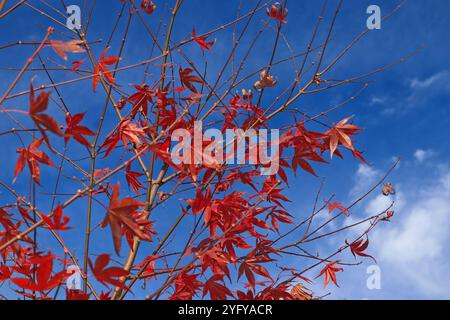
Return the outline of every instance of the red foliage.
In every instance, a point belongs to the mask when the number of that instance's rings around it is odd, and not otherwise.
[[[68,216],[64,216],[62,207],[59,204],[56,209],[48,216],[44,216],[42,217],[49,229],[56,231],[65,231],[70,229],[68,226],[69,220],[70,220]]]
[[[24,290],[31,291],[36,291],[44,295],[45,292],[53,289],[60,285],[63,280],[66,276],[66,271],[62,271],[52,276],[54,256],[49,254],[45,256],[35,256],[23,261],[22,264],[22,270],[29,270],[28,268],[32,267],[33,270],[36,274],[36,280],[31,279],[27,278],[11,278],[11,281],[19,287]],[[19,272],[19,270],[15,270]]]
[[[114,246],[117,254],[120,254],[122,238],[122,227],[126,227],[130,232],[141,239],[151,241],[151,237],[141,229],[142,226],[135,217],[137,209],[145,205],[145,203],[139,202],[131,198],[124,198],[119,201],[119,194],[120,184],[111,187],[113,192],[107,214],[102,224],[103,227],[110,226],[113,238]]]
[[[183,86],[188,88],[191,92],[197,93],[197,90],[193,84],[194,83],[203,83],[203,82],[198,76],[192,75],[193,71],[192,69],[188,68],[184,69],[180,67],[179,70],[179,74],[181,82]]]
[[[287,21],[285,21],[286,16],[287,18],[288,13],[288,9],[284,7],[278,2],[274,4],[273,4],[270,9],[268,7],[266,10],[268,16],[277,20],[283,24],[287,24]]]
[[[40,170],[39,163],[55,167],[55,166],[49,157],[43,152],[37,149],[42,145],[44,139],[40,139],[32,142],[28,148],[24,149],[17,149],[17,153],[20,155],[15,167],[14,178],[16,178],[23,170],[27,163],[33,179],[39,185],[40,177]]]
[[[213,41],[209,41],[211,42],[206,41],[207,37],[203,36],[197,36],[195,29],[193,29],[192,34],[192,36],[197,43],[201,48],[204,52],[204,50],[208,50],[213,46],[215,42]]]
[[[32,178],[11,186],[0,180],[8,195],[0,211],[0,284],[7,283],[14,292],[31,299],[50,299],[52,293],[64,295],[63,281],[69,276],[64,270],[69,266],[80,267],[82,290],[66,290],[66,300],[122,300],[140,284],[148,299],[190,300],[200,298],[258,300],[310,300],[314,298],[309,272],[318,273],[317,267],[326,264],[316,278],[323,277],[325,287],[331,282],[338,286],[336,274],[344,270],[337,265],[347,265],[336,256],[348,248],[354,257],[373,257],[366,253],[369,245],[368,232],[381,221],[389,221],[394,215],[394,211],[386,211],[373,217],[371,227],[354,242],[335,250],[326,258],[309,250],[312,242],[339,233],[345,229],[324,232],[324,228],[334,228],[338,218],[345,218],[356,205],[334,201],[332,195],[323,203],[322,190],[317,193],[310,212],[298,203],[308,200],[293,179],[316,179],[322,167],[342,158],[349,150],[357,160],[365,161],[360,150],[356,149],[355,137],[362,129],[343,116],[324,111],[315,117],[308,115],[308,109],[293,105],[301,96],[312,93],[311,84],[336,83],[327,79],[326,59],[310,52],[304,56],[304,66],[310,64],[319,69],[313,74],[305,69],[288,88],[280,88],[283,82],[277,66],[292,59],[278,60],[278,35],[286,36],[284,30],[288,11],[284,3],[267,4],[267,18],[263,10],[249,11],[248,18],[258,14],[267,20],[275,19],[278,30],[271,61],[262,61],[253,43],[244,55],[239,49],[248,36],[234,36],[231,52],[223,66],[206,54],[190,57],[189,46],[197,53],[209,50],[217,43],[209,40],[217,35],[218,43],[224,47],[219,31],[239,28],[242,18],[198,36],[194,28],[190,37],[177,43],[170,28],[154,34],[150,23],[158,13],[154,1],[146,0],[139,2],[121,0],[123,12],[117,16],[117,25],[98,61],[98,42],[86,35],[87,26],[72,35],[80,39],[54,40],[51,29],[22,69],[28,72],[40,72],[48,83],[21,93],[11,93],[24,75],[22,71],[0,101],[2,114],[18,113],[25,120],[12,118],[21,129],[8,128],[1,136],[13,135],[21,143],[14,171],[14,182],[27,165]],[[244,163],[223,163],[215,158],[225,147],[213,148],[219,137],[208,137],[198,142],[195,135],[198,122],[219,135],[231,129],[245,133],[267,130],[280,123],[280,135],[271,141],[257,140],[280,148],[271,155],[279,170],[266,176],[261,173],[270,166],[261,162],[263,151],[254,146],[243,153]],[[171,154],[175,132],[180,130],[192,136],[185,146],[196,147],[182,152],[202,160],[182,164]],[[53,68],[69,79],[56,79],[45,53],[50,47],[64,60],[74,53],[82,55],[83,60],[56,63]],[[78,113],[82,100],[65,101],[71,90],[64,89],[72,84],[72,94],[103,99],[103,106],[95,99],[85,113]],[[251,139],[235,134],[224,160],[231,160],[240,148],[237,139],[251,146]],[[29,110],[6,109],[9,100],[29,94]],[[131,41],[129,35],[138,23],[150,35],[151,43],[139,33],[139,45]],[[118,48],[113,46],[125,16],[130,18]],[[136,50],[140,60],[118,66],[122,56],[126,57]],[[176,1],[168,28],[176,27],[175,19],[183,1]],[[41,165],[55,167],[58,163],[57,169],[41,180]],[[395,196],[395,188],[389,182],[381,191],[384,196]],[[65,235],[82,242],[73,249],[67,245]],[[286,266],[287,257],[299,257],[295,267]],[[124,236],[128,246],[126,255],[120,257]],[[325,223],[314,218],[328,210]],[[128,186],[120,198],[120,181]],[[62,128],[56,120],[65,117],[66,126]],[[37,56],[44,57],[39,67],[34,65]],[[55,271],[55,262],[60,262],[62,271]],[[110,229],[111,237],[98,227]],[[96,292],[105,285],[107,292]],[[132,22],[134,13],[141,18]],[[246,25],[243,32],[254,29]],[[167,38],[160,43],[161,34]]]
[[[126,286],[117,279],[121,277],[126,276],[130,273],[122,268],[116,267],[112,267],[106,268],[110,261],[110,256],[105,254],[101,254],[97,259],[94,264],[89,260],[89,265],[96,279],[104,285],[111,284],[117,286],[126,290]]]
[[[341,268],[336,267],[335,265],[340,263],[340,261],[335,261],[330,263],[325,266],[317,277],[318,278],[322,276],[324,276],[324,287],[325,287],[329,284],[330,280],[337,286],[339,287],[337,282],[336,275],[337,274],[334,273],[343,271],[343,269]]]
[[[367,240],[363,242],[363,239],[351,243],[351,244],[346,241],[346,243],[350,248],[351,252],[355,258],[357,256],[365,257],[369,257],[375,260],[372,256],[365,253],[364,251],[368,248],[369,244],[369,240],[367,238]]]
[[[84,126],[79,125],[84,118],[85,114],[77,114],[72,116],[68,113],[66,116],[66,120],[67,126],[66,130],[64,134],[64,138],[66,145],[70,138],[74,139],[78,142],[87,147],[91,146],[85,136],[95,136],[95,133],[88,128]]]
[[[103,76],[109,84],[114,85],[115,83],[115,79],[112,73],[108,68],[108,66],[115,65],[120,59],[119,57],[111,56],[106,57],[107,49],[105,49],[102,54],[100,59],[97,64],[96,63],[94,70],[93,85],[93,89],[95,92],[97,88],[100,81]]]
[[[56,121],[49,115],[44,113],[48,109],[49,98],[50,92],[41,92],[36,100],[33,86],[31,83],[30,88],[30,104],[29,113],[34,122],[43,135],[45,140],[49,142],[44,130],[48,130],[60,136],[63,135],[60,127]]]
[[[148,14],[152,14],[156,9],[156,5],[152,2],[154,1],[148,0],[142,0],[141,5],[142,10],[143,10]]]

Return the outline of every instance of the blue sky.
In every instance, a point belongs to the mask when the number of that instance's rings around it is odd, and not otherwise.
[[[450,167],[449,116],[450,88],[449,36],[450,22],[445,13],[450,11],[450,3],[445,0],[424,1],[410,0],[378,30],[372,31],[353,48],[328,75],[330,79],[342,79],[358,75],[397,61],[420,47],[420,52],[401,64],[371,78],[369,87],[354,101],[330,115],[330,122],[354,115],[354,122],[365,129],[357,138],[357,146],[364,151],[370,166],[363,165],[346,154],[346,161],[334,160],[331,166],[317,166],[317,173],[326,178],[323,199],[335,192],[337,200],[347,204],[369,189],[399,157],[403,160],[390,179],[397,188],[395,215],[392,223],[381,226],[370,237],[371,245],[368,251],[376,257],[382,274],[382,289],[369,291],[366,286],[366,269],[372,262],[347,269],[338,276],[341,289],[329,288],[322,293],[332,292],[331,298],[343,299],[450,298],[450,247]],[[235,19],[239,1],[187,0],[175,24],[173,42],[186,39],[194,26],[200,34]],[[345,0],[324,60],[325,65],[365,28],[367,18],[366,9],[370,4],[379,4],[384,15],[391,11],[400,1]],[[289,45],[283,39],[276,56],[282,58],[290,55],[290,47],[296,52],[304,51],[321,6],[321,1],[292,1],[288,1],[289,15],[283,33]],[[0,21],[0,45],[18,41],[40,41],[51,22],[24,5],[14,15]],[[104,102],[104,95],[86,92],[91,85],[85,82],[72,86],[61,87],[61,92],[72,109],[78,112],[89,111],[88,123],[94,128]],[[299,217],[310,209],[321,180],[302,173],[291,180],[286,194],[294,200],[287,208]],[[209,75],[217,72],[230,51],[231,33],[226,31],[215,34],[216,43],[210,52],[203,54],[195,44],[184,47],[184,52],[200,65],[208,61]],[[295,106],[311,114],[315,114],[349,98],[362,84],[351,85],[302,99]],[[96,5],[88,36],[90,41],[107,38],[120,6],[119,0]],[[123,56],[125,65],[146,59],[152,45],[140,24],[134,20]],[[17,142],[11,143],[12,136],[1,136],[0,143],[2,150],[0,180],[10,183],[16,158]],[[274,33],[270,28],[262,36],[248,62],[246,71],[264,66],[270,57]],[[385,209],[388,199],[376,194],[355,208],[352,217],[338,222],[342,226]],[[29,45],[0,50],[0,67],[21,67],[33,50]],[[29,72],[16,87],[14,92],[26,91],[32,76],[37,86],[49,82],[45,74]],[[272,70],[283,88],[293,77],[292,64],[284,64]],[[76,226],[84,225],[85,200],[72,206],[71,223]],[[118,80],[122,86],[142,82],[141,70],[122,72]],[[156,0],[158,11],[148,21],[150,26],[156,29],[161,17],[168,17],[165,2]],[[317,249],[326,252],[340,246],[344,238],[351,238],[352,233],[320,243]],[[1,69],[0,93],[4,92],[17,73]],[[82,242],[74,231],[69,231],[66,240],[81,256]],[[51,198],[46,194],[52,187],[40,189],[39,202],[43,208],[51,208]],[[260,13],[249,29],[249,35],[256,34],[267,18]],[[27,96],[6,102],[8,108],[26,109]],[[70,193],[79,188],[79,184],[65,178],[61,191]],[[23,173],[14,188],[25,193],[28,185],[27,174]],[[330,0],[324,22],[329,24],[337,1]],[[92,252],[101,253],[112,249],[99,241],[93,244]],[[52,75],[56,81],[70,80],[71,74],[55,71]],[[15,124],[3,114],[0,125],[4,131]],[[98,165],[114,168],[123,160],[118,157]],[[69,65],[48,50],[45,57],[62,64]],[[104,135],[108,133],[116,115],[110,111]],[[97,231],[97,238],[110,242],[109,231]],[[257,2],[245,0],[241,12],[247,12]],[[83,153],[83,149],[72,146],[68,153],[74,157]],[[116,36],[110,51],[115,54],[119,48],[120,37]],[[179,212],[176,204],[161,208],[163,212]],[[97,205],[96,224],[103,218],[103,208]],[[281,126],[288,120],[281,118],[271,122],[274,127]],[[2,206],[12,200],[2,189]],[[43,168],[43,179],[54,174],[54,170]],[[48,10],[40,1],[28,1],[34,6]],[[170,220],[160,219],[160,228],[168,228]],[[297,267],[300,261],[288,257],[287,263]],[[93,46],[96,56],[100,55],[103,45]],[[324,26],[318,33],[322,40],[327,30]],[[121,35],[125,26],[123,20],[118,29]],[[66,39],[62,33],[57,32],[55,38]],[[63,123],[63,113],[54,115]],[[50,239],[44,238],[50,248],[54,246]],[[60,1],[49,1],[60,9]],[[71,0],[69,4],[82,4],[82,1]],[[245,53],[243,49],[237,52],[238,57]],[[89,162],[79,162],[87,168]],[[322,292],[319,283],[315,290]]]

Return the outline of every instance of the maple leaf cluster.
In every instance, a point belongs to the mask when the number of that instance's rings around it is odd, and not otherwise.
[[[121,143],[126,152],[154,153],[163,163],[178,171],[180,181],[188,181],[196,186],[195,198],[186,200],[185,214],[200,215],[204,225],[209,231],[209,236],[187,250],[186,255],[192,255],[200,264],[201,272],[189,271],[180,272],[171,284],[175,292],[169,299],[191,299],[199,295],[208,296],[212,299],[238,298],[243,299],[306,299],[308,291],[299,285],[292,292],[290,286],[278,284],[266,267],[277,261],[276,256],[280,254],[269,239],[269,234],[280,231],[280,224],[293,224],[293,217],[283,206],[290,201],[283,193],[282,182],[288,184],[287,168],[297,172],[298,167],[316,176],[310,162],[327,163],[323,155],[327,151],[332,155],[343,157],[339,147],[345,148],[361,159],[360,153],[353,146],[352,136],[362,129],[348,123],[349,119],[345,119],[323,133],[308,130],[304,120],[296,124],[294,129],[287,131],[280,139],[281,154],[279,176],[282,181],[270,175],[258,186],[259,171],[255,168],[248,170],[233,169],[225,174],[219,166],[174,164],[169,153],[169,134],[156,144],[152,143],[158,128],[150,122],[151,114],[158,114],[160,127],[169,131],[178,128],[191,128],[195,119],[192,114],[187,117],[180,116],[181,108],[180,103],[193,103],[197,101],[184,98],[176,99],[172,97],[168,86],[163,89],[153,89],[148,85],[132,85],[136,91],[120,103],[121,111],[131,104],[130,118],[123,118],[114,131],[108,134],[100,149],[104,151],[104,158],[110,157]],[[63,134],[54,119],[42,115],[48,105],[48,93],[41,93],[36,101],[32,90],[30,116],[42,129],[44,138],[34,141],[27,149],[19,149],[20,157],[16,166],[16,178],[27,162],[33,178],[38,184],[40,175],[39,163],[55,166],[48,156],[38,149],[45,141],[49,142],[46,130],[63,137],[66,144],[72,139],[86,147],[90,147],[89,136],[95,136],[94,132],[86,126],[80,125],[86,114],[66,114],[66,128]],[[120,184],[100,188],[92,194],[112,191],[106,216],[101,225],[110,228],[115,252],[120,255],[124,235],[131,249],[135,240],[153,242],[152,236],[157,234],[153,228],[154,222],[148,220],[144,208],[147,204],[130,197],[119,199]],[[241,96],[236,93],[223,114],[224,128],[233,128],[238,120],[245,126],[249,126],[263,114],[261,108],[253,103],[252,96],[246,93]],[[95,279],[106,286],[111,285],[127,291],[125,284],[119,280],[130,272],[118,267],[105,268],[110,260],[109,255],[100,255],[94,264],[88,260]],[[182,93],[185,87],[194,94],[198,93],[195,83],[204,84],[203,80],[194,74],[194,69],[179,67],[180,86],[172,89],[174,93]],[[55,231],[68,231],[69,218],[63,214],[63,208],[59,205],[49,216],[41,215],[48,229]],[[144,173],[133,170],[130,162],[125,168],[125,177],[128,185],[137,195],[146,188],[143,182]],[[115,57],[105,58],[105,50],[96,68],[99,73],[95,75],[94,82],[98,83],[101,74],[111,86],[115,82],[106,66],[120,61]],[[227,286],[227,280],[231,281],[231,267],[234,263],[237,267],[237,281],[245,277],[247,291],[231,291]],[[318,276],[324,276],[325,286],[331,281],[337,284],[335,273],[342,270],[335,267],[336,262],[327,266]],[[356,242],[348,245],[355,256],[371,257],[363,252],[369,243]],[[149,263],[140,263],[146,271],[147,278],[154,277],[154,266],[160,257],[154,256]],[[342,213],[349,215],[348,209],[338,202],[331,203],[327,202],[330,214],[337,209]],[[216,189],[202,188],[197,183],[204,185],[215,175],[218,180]],[[253,194],[231,190],[238,184],[249,187]],[[22,289],[30,290],[41,284],[25,283],[21,280]],[[111,170],[96,170],[95,178],[100,179]],[[69,299],[88,298],[82,294],[67,293]],[[291,151],[293,155],[290,163],[281,155]],[[211,275],[207,281],[199,281],[206,273]],[[253,245],[247,240],[249,236],[257,242]],[[9,224],[8,229],[17,229]]]

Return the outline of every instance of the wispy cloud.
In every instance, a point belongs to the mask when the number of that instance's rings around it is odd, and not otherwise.
[[[410,107],[423,104],[432,98],[438,95],[443,94],[450,95],[450,71],[444,70],[428,77],[423,79],[415,78],[409,80],[409,87],[411,92],[407,98],[407,102]]]
[[[415,77],[407,80],[404,89],[400,90],[398,94],[390,96],[372,96],[369,103],[372,106],[383,106],[382,114],[390,116],[403,114],[409,110],[427,105],[435,98],[442,95],[450,96],[450,71],[444,70],[423,78]]]
[[[445,70],[435,74],[427,78],[423,79],[414,78],[410,80],[410,88],[414,90],[432,89],[439,88],[443,88],[450,89],[450,85],[448,81],[450,77],[450,72],[449,72]]]
[[[422,163],[421,164],[430,159],[433,157],[434,157],[435,153],[433,150],[429,150],[417,149],[414,154],[414,157],[418,163]]]
[[[374,96],[370,99],[370,103],[369,103],[371,106],[376,105],[381,105],[387,102],[388,100],[388,98],[384,96]]]
[[[372,185],[375,181],[375,180],[381,176],[381,173],[373,167],[369,166],[365,164],[360,164],[356,172],[354,179],[354,185],[350,192],[350,198],[354,199],[356,197],[360,196],[362,193],[367,191],[368,186]]]

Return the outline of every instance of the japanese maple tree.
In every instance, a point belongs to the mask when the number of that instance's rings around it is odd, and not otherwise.
[[[338,161],[369,162],[361,150],[367,148],[356,141],[364,125],[346,109],[368,86],[368,77],[387,69],[383,66],[343,80],[332,72],[343,57],[369,32],[365,28],[337,53],[327,49],[331,41],[340,41],[334,30],[341,11],[346,9],[341,0],[335,9],[329,4],[317,9],[318,18],[307,31],[310,40],[301,48],[291,48],[284,31],[289,29],[290,21],[301,18],[303,13],[288,9],[289,2],[246,1],[235,19],[208,30],[203,29],[198,17],[191,17],[192,26],[176,23],[190,3],[182,0],[165,1],[115,0],[112,8],[104,7],[112,21],[111,29],[100,36],[94,7],[104,4],[88,0],[80,29],[70,29],[63,23],[65,8],[55,8],[42,1],[42,9],[28,4],[7,5],[0,14],[2,21],[14,28],[15,17],[25,6],[49,25],[48,29],[34,28],[32,45],[1,43],[0,50],[26,50],[27,56],[0,97],[1,140],[15,146],[16,154],[3,154],[2,165],[12,169],[0,183],[2,194],[0,213],[0,285],[11,292],[8,299],[165,299],[287,299],[306,300],[319,298],[314,292],[316,287],[338,285],[340,273],[366,259],[370,260],[369,232],[378,225],[395,219],[392,206],[367,218],[341,225],[332,223],[353,217],[356,205],[375,192],[389,197],[396,193],[393,185],[386,182],[392,167],[381,180],[353,203],[338,202],[339,194],[324,194],[322,188],[310,199],[288,193],[292,181],[309,179],[320,184],[321,169]],[[171,157],[172,133],[179,128],[192,132],[199,121],[207,128],[244,130],[280,129],[277,173],[261,175],[264,164],[180,163]],[[356,90],[342,101],[317,113],[305,107],[301,99],[351,85]],[[66,271],[72,265],[81,279],[81,288],[66,288],[66,282],[73,274]],[[322,252],[321,240],[342,235],[347,239]],[[313,209],[309,212],[294,209],[290,202],[299,198]],[[268,55],[258,49],[260,41],[270,48]],[[8,62],[16,67],[22,55]],[[349,232],[350,228],[359,231],[359,237]],[[296,264],[289,263],[291,256],[297,257]],[[290,74],[286,74],[286,66],[292,66]]]

